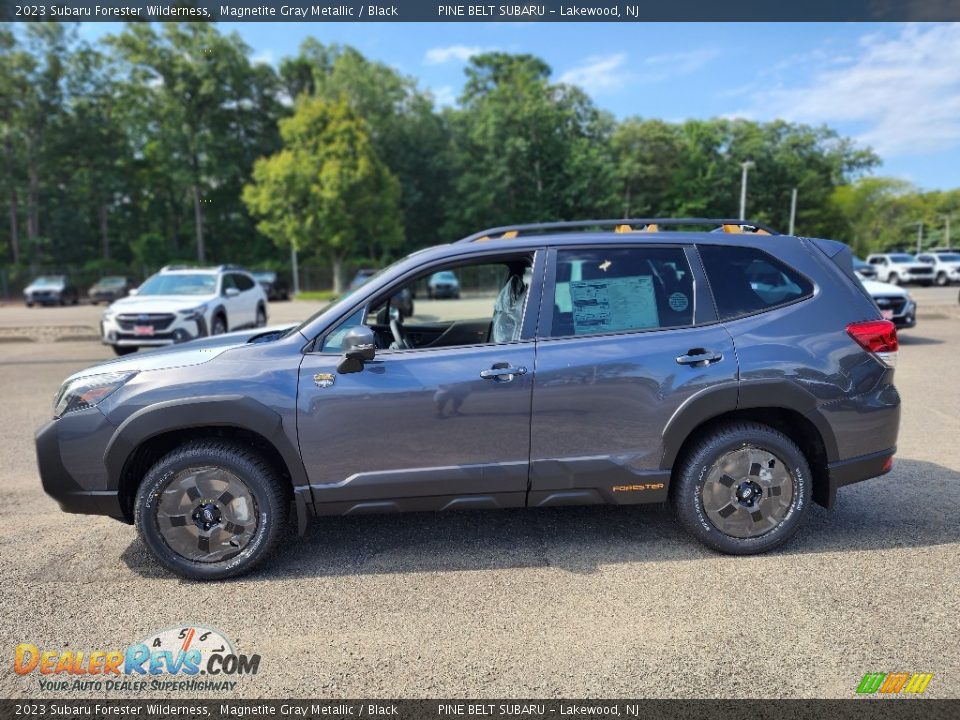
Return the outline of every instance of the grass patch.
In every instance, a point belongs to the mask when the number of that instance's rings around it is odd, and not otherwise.
[[[310,291],[300,292],[295,298],[296,300],[315,301],[328,301],[333,300],[336,296],[332,290],[326,290],[322,291]]]

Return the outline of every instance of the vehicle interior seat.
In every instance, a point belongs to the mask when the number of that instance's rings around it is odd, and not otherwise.
[[[496,343],[511,342],[519,339],[527,288],[520,274],[512,273],[498,295],[494,305],[494,312],[491,325],[490,341]]]

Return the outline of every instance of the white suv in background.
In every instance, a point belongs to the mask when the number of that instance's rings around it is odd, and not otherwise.
[[[912,255],[907,253],[889,253],[885,254],[871,254],[865,260],[876,268],[878,281],[896,285],[916,282],[925,285],[931,285],[934,279],[933,267],[920,262]]]
[[[960,282],[960,253],[942,252],[931,252],[918,255],[917,260],[932,267],[936,284],[940,286],[946,286],[953,282]]]
[[[117,355],[125,355],[143,347],[170,345],[209,335],[216,335],[239,329],[265,326],[267,319],[267,297],[260,284],[247,272],[235,266],[223,266],[212,268],[196,268],[168,266],[149,278],[128,296],[113,303],[103,313],[101,324],[102,343],[112,346]]]

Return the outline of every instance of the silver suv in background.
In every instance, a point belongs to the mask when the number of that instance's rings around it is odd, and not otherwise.
[[[928,265],[920,262],[912,255],[907,253],[888,253],[884,254],[870,254],[865,261],[876,268],[878,281],[896,285],[912,283],[917,283],[927,286],[932,285],[934,278],[933,268]]]
[[[138,288],[130,291],[130,295],[114,302],[104,311],[101,322],[102,343],[112,346],[117,355],[129,354],[142,347],[154,347],[175,344],[210,335],[218,335],[239,329],[261,327],[267,323],[267,296],[262,287],[250,273],[234,266],[203,268],[168,266],[149,278]]]

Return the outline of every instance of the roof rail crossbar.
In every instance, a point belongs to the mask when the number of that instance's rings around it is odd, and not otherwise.
[[[776,230],[754,221],[734,219],[702,218],[621,218],[617,219],[586,220],[582,221],[564,221],[511,225],[485,229],[458,240],[457,244],[505,238],[513,238],[518,236],[556,231],[571,231],[610,227],[617,232],[657,232],[663,227],[706,225],[716,228],[725,227],[749,228],[753,231],[773,235],[780,234]]]

